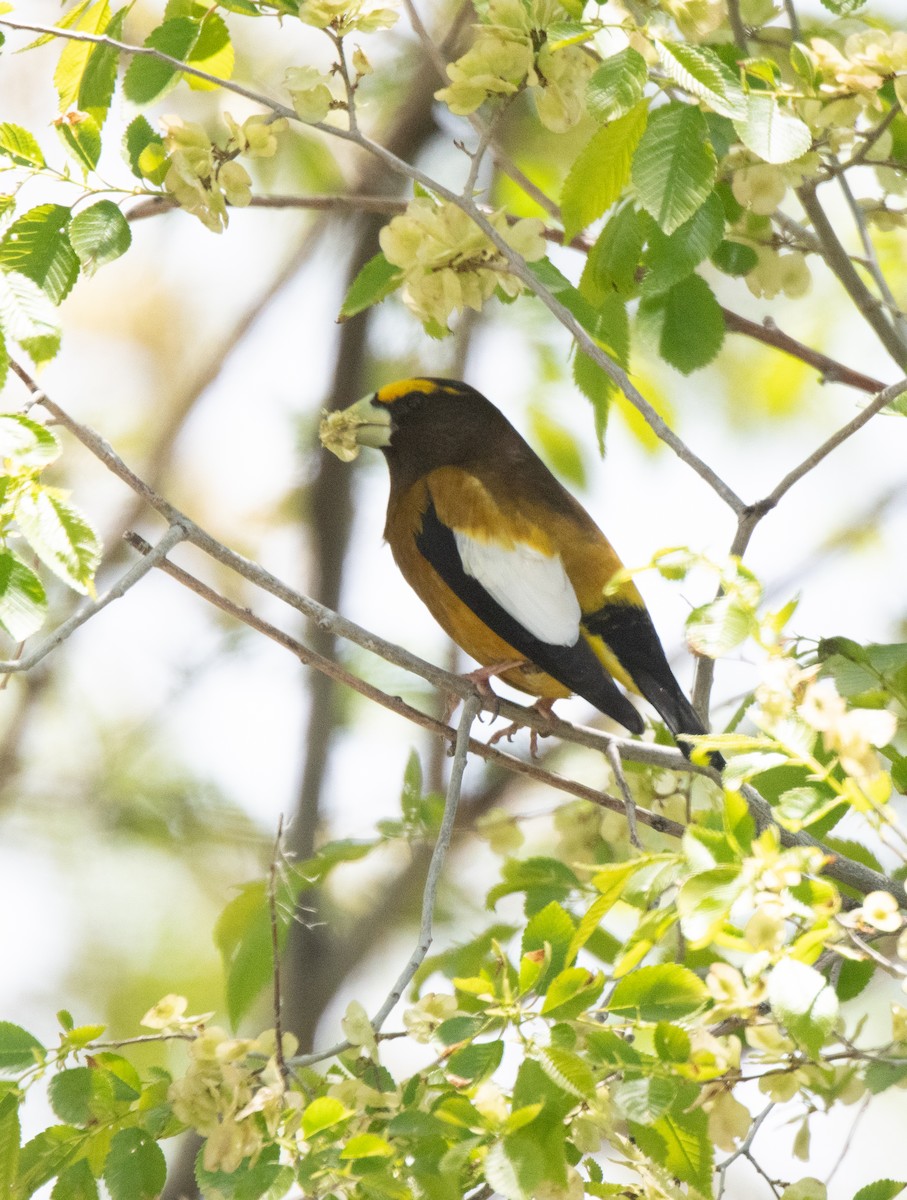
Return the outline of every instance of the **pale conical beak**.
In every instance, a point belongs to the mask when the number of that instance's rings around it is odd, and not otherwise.
[[[346,409],[338,411],[327,412],[323,415],[319,429],[319,435],[322,445],[344,462],[352,461],[358,454],[361,446],[380,448],[389,446],[391,437],[391,417],[387,407],[374,404],[374,394],[370,394]]]

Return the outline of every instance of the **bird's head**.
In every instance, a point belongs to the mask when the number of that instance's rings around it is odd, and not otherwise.
[[[410,378],[386,385],[346,409],[327,413],[322,418],[319,433],[322,444],[344,462],[353,461],[362,446],[382,449],[393,458],[414,450],[423,466],[455,462],[468,452],[475,453],[474,441],[489,434],[489,421],[510,428],[495,408],[482,396],[467,384],[453,380],[430,378]]]

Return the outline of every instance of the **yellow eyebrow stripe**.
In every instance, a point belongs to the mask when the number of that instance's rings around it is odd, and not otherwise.
[[[379,403],[391,403],[401,397],[414,392],[429,394],[437,389],[437,385],[426,379],[415,378],[401,380],[388,384],[377,390],[375,397]]]

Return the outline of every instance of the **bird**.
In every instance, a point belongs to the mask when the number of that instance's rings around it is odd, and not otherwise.
[[[606,537],[580,503],[563,486],[499,409],[471,385],[450,378],[418,377],[387,383],[348,408],[324,414],[320,431],[321,443],[345,462],[354,459],[362,446],[381,449],[389,467],[390,487],[384,535],[402,575],[450,637],[488,673],[548,705],[575,693],[635,736],[645,731],[644,717],[624,692],[641,695],[658,713],[686,756],[691,754],[683,735],[703,735],[706,729],[675,678],[643,599]],[[713,752],[711,762],[720,769],[724,762]]]

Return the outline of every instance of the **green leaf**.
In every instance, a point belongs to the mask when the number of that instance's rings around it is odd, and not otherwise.
[[[253,1164],[251,1159],[246,1159],[236,1171],[207,1170],[204,1165],[204,1148],[199,1152],[195,1166],[195,1179],[201,1195],[212,1200],[282,1200],[291,1190],[294,1179],[294,1169],[288,1165],[281,1165],[277,1159],[278,1148],[272,1145],[260,1153]]]
[[[63,48],[53,78],[58,93],[60,112],[65,113],[77,105],[83,76],[89,61],[97,47],[89,41],[63,40]],[[104,32],[110,20],[109,0],[97,0],[74,24],[74,28],[80,32],[97,35]]]
[[[391,1157],[395,1154],[392,1146],[382,1137],[377,1134],[367,1132],[352,1137],[346,1144],[340,1152],[340,1159],[357,1159],[375,1157]]]
[[[93,589],[93,578],[101,557],[101,545],[97,533],[80,512],[73,507],[54,490],[38,486],[22,496],[16,506],[15,516],[21,532],[39,558],[66,583],[81,594],[90,594]]]
[[[45,204],[31,209],[20,217],[9,227],[0,243],[0,266],[5,271],[19,272],[31,279],[41,287],[55,304],[59,304],[69,293],[78,276],[79,268],[78,259],[69,242],[66,229],[71,217],[71,210],[63,205]]]
[[[715,658],[721,657],[744,642],[756,628],[755,617],[752,608],[729,595],[725,595],[692,611],[686,619],[686,636],[691,649],[698,655]]]
[[[478,1082],[492,1074],[500,1064],[505,1046],[501,1040],[483,1043],[474,1042],[454,1052],[446,1061],[445,1068],[448,1075],[474,1082]]]
[[[60,1171],[51,1193],[51,1200],[97,1200],[99,1194],[97,1184],[87,1160],[82,1159]]]
[[[691,1041],[688,1033],[681,1027],[662,1021],[656,1027],[654,1043],[659,1058],[662,1062],[677,1063],[684,1063],[688,1061],[691,1053]]]
[[[166,1180],[166,1165],[163,1153],[157,1143],[139,1128],[126,1128],[114,1135],[104,1168],[104,1180],[113,1200],[157,1200]]]
[[[708,945],[720,931],[729,917],[730,911],[746,885],[738,865],[723,865],[699,873],[687,879],[682,886],[677,896],[677,904],[683,932],[693,948],[697,949]]]
[[[100,129],[95,119],[88,113],[73,111],[54,122],[59,137],[74,160],[83,168],[83,172],[87,174],[96,168],[100,157],[102,146]]]
[[[270,911],[266,881],[257,881],[243,887],[237,896],[228,903],[217,920],[214,931],[214,940],[222,956],[226,978],[225,986],[228,1015],[234,1028],[246,1014],[263,988],[272,980],[274,970]],[[288,911],[283,902],[276,907],[280,939],[285,940],[293,905],[291,900]]]
[[[689,276],[695,268],[717,250],[723,239],[725,224],[724,209],[718,196],[713,192],[696,212],[669,236],[664,234],[658,225],[652,222],[647,236],[648,246],[645,257],[647,272],[642,285],[643,296],[652,296],[666,291]]]
[[[92,116],[99,130],[103,127],[115,91],[120,52],[110,45],[95,45],[84,70],[79,88],[77,107]],[[116,12],[103,31],[105,36],[117,40],[121,39],[124,22],[129,10],[128,5]]]
[[[627,113],[641,101],[648,78],[648,68],[644,57],[631,47],[627,48],[605,59],[591,77],[587,86],[587,105],[589,113],[594,119],[604,122],[620,117]]]
[[[233,72],[235,55],[226,24],[218,14],[207,10],[202,21],[199,35],[186,59],[189,64],[223,80],[229,80]],[[193,90],[209,91],[217,89],[218,85],[191,75],[186,75],[187,82]]]
[[[711,261],[716,268],[724,273],[733,277],[746,275],[758,264],[758,258],[755,249],[751,246],[731,240],[724,240],[711,256]]]
[[[30,355],[35,363],[40,365],[54,357],[60,346],[60,331],[53,305],[46,293],[31,279],[17,272],[0,270],[0,323],[8,336],[18,342]]]
[[[549,971],[552,976],[560,972],[567,964],[566,957],[571,944],[575,929],[573,919],[558,902],[553,901],[532,917],[525,928],[520,953],[525,954],[550,946],[551,952],[551,964]]]
[[[361,269],[351,284],[343,301],[338,318],[339,323],[344,321],[375,304],[379,303],[400,286],[403,276],[399,269],[390,263],[380,250]]]
[[[626,1119],[645,1125],[651,1125],[667,1113],[675,1102],[678,1092],[678,1083],[671,1078],[645,1077],[636,1079],[627,1079],[617,1084],[612,1093],[615,1102]]]
[[[91,1102],[93,1091],[91,1070],[87,1067],[76,1067],[58,1073],[52,1078],[48,1087],[48,1097],[55,1113],[62,1121],[75,1125],[86,1125],[92,1117]]]
[[[17,642],[23,641],[37,631],[44,622],[47,611],[47,599],[42,583],[32,570],[8,549],[0,549],[0,626]],[[4,1042],[2,1031],[6,1023],[0,1022],[0,1072],[4,1066]]]
[[[310,1139],[325,1130],[334,1127],[354,1114],[337,1097],[323,1096],[315,1099],[305,1108],[302,1118],[302,1130],[305,1138]]]
[[[812,134],[805,123],[782,107],[774,97],[764,93],[752,93],[747,96],[748,113],[744,120],[734,120],[735,128],[743,144],[766,162],[772,164],[781,164],[797,159],[812,148]]]
[[[0,128],[0,153],[11,159],[16,165],[40,168],[46,164],[43,153],[36,139],[28,130],[18,125],[10,123],[1,123]]]
[[[849,16],[857,12],[865,6],[868,0],[820,0],[824,7],[833,13],[838,16]]]
[[[632,177],[640,202],[666,234],[671,234],[693,215],[711,193],[717,174],[717,160],[709,139],[705,115],[697,108],[686,104],[672,103],[652,114],[633,161]]]
[[[676,1178],[691,1185],[704,1195],[710,1195],[712,1187],[713,1147],[708,1131],[708,1116],[701,1108],[681,1112],[676,1109],[649,1126],[629,1122],[632,1135],[641,1150]]]
[[[804,1177],[785,1188],[781,1195],[780,1200],[827,1200],[827,1186],[819,1180],[813,1177]]]
[[[55,1125],[42,1130],[23,1147],[20,1153],[19,1170],[17,1182],[17,1194],[27,1197],[57,1175],[71,1157],[78,1146],[84,1143],[84,1132],[67,1125]]]
[[[553,1045],[540,1050],[539,1061],[546,1075],[560,1088],[569,1094],[581,1099],[588,1099],[595,1094],[595,1081],[591,1070],[587,1064],[579,1055],[565,1049]]]
[[[126,98],[135,104],[144,105],[160,98],[179,81],[180,73],[178,67],[151,56],[135,55],[127,69],[123,81],[123,90]],[[144,44],[147,48],[156,50],[172,58],[185,61],[200,34],[198,24],[185,16],[166,21],[151,32]]]
[[[130,227],[118,206],[111,201],[101,200],[83,210],[72,219],[69,228],[69,238],[86,274],[90,276],[101,266],[118,258],[130,247],[132,238]]]
[[[0,1100],[0,1196],[15,1196],[14,1186],[18,1168],[21,1138],[21,1129],[19,1115],[19,1097],[11,1091]]]
[[[19,413],[2,413],[0,417],[0,461],[11,460],[11,468],[42,468],[57,460],[61,452],[60,444],[54,433],[39,422]]]
[[[169,169],[169,165],[163,140],[143,115],[139,115],[128,126],[123,137],[123,152],[134,175],[158,185],[162,183]]]
[[[543,856],[534,856],[524,859],[512,859],[505,862],[501,872],[501,882],[490,889],[485,903],[490,909],[504,896],[518,892],[525,892],[528,900],[530,896],[542,898],[542,903],[527,906],[529,911],[536,912],[551,901],[565,899],[573,889],[579,887],[579,880],[575,873],[564,863],[557,859]]]
[[[528,413],[533,444],[537,446],[544,460],[557,476],[581,488],[585,486],[586,476],[584,461],[577,439],[571,431],[551,416],[548,410],[540,405],[533,405]]]
[[[604,978],[601,973],[594,973],[583,967],[570,967],[561,972],[552,980],[547,989],[541,1011],[542,1015],[548,1015],[556,1012],[559,1020],[568,1020],[578,1016],[592,1005],[598,998],[603,990]]]
[[[619,980],[606,1008],[613,1015],[653,1022],[674,1021],[698,1011],[709,999],[709,993],[704,983],[694,972],[679,964],[661,964],[641,967]]]
[[[805,1048],[810,1055],[816,1056],[835,1027],[839,1010],[837,995],[819,972],[807,965],[794,959],[787,958],[781,960],[774,968],[768,980],[768,999],[772,1012],[794,1040]]]
[[[641,103],[627,113],[598,130],[577,157],[564,182],[561,201],[565,240],[570,240],[579,231],[598,218],[619,199],[630,177],[633,156],[643,135],[648,117],[647,105]]]
[[[631,202],[623,205],[609,218],[588,254],[579,285],[579,291],[594,307],[598,307],[615,294],[626,299],[637,292],[637,271],[640,263],[645,235],[643,219]]]
[[[655,41],[655,45],[661,62],[667,75],[690,94],[703,101],[716,112],[734,120],[745,120],[747,116],[747,98],[737,78],[713,50],[706,46],[696,46],[680,43]]]
[[[854,1195],[853,1200],[895,1200],[907,1186],[907,1182],[883,1179],[874,1182],[863,1187]]]
[[[693,274],[682,280],[661,294],[644,298],[640,303],[639,314],[640,323],[647,336],[653,340],[664,360],[684,374],[688,374],[711,363],[720,349],[725,335],[725,324],[721,308],[710,287],[701,276]]]

